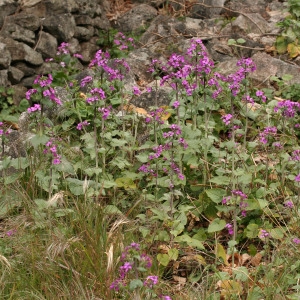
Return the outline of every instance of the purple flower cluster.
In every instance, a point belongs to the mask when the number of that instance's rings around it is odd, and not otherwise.
[[[69,43],[63,42],[58,46],[57,51],[56,55],[57,53],[57,55],[68,54],[70,52],[68,48],[69,47]]]
[[[27,112],[30,113],[37,111],[41,111],[41,105],[39,104],[33,104],[35,105],[27,109]]]
[[[132,271],[137,271],[132,269],[138,268],[136,267],[150,269],[152,265],[152,261],[150,257],[143,253],[139,255],[140,249],[140,245],[137,243],[132,243],[128,246],[126,246],[121,256],[120,261],[125,263],[119,268],[119,277],[110,285],[110,289],[117,291],[123,286],[126,286],[126,276]],[[144,282],[144,286],[151,288],[158,283],[158,276],[148,276]]]
[[[6,134],[4,135],[8,135],[11,131],[10,129],[6,130],[0,128],[0,136]],[[0,122],[0,127],[1,127],[5,124],[3,122]]]
[[[298,102],[294,102],[290,100],[282,100],[284,101],[279,101],[277,105],[274,109],[275,112],[277,112],[280,110],[282,111],[282,115],[288,118],[293,118],[295,115],[300,109],[300,103]]]
[[[107,74],[108,78],[110,81],[117,80],[123,80],[124,76],[125,75],[121,73],[124,68],[126,70],[123,72],[129,73],[130,68],[127,62],[123,59],[115,59],[111,61],[109,61],[110,56],[108,52],[103,52],[100,48],[96,53],[93,60],[90,62],[89,67],[93,67],[96,66],[106,74]]]
[[[228,126],[230,123],[233,116],[231,115],[233,114],[227,114],[221,117],[222,120],[225,124],[226,125]]]
[[[261,143],[266,144],[267,144],[268,140],[267,141],[267,137],[271,135],[271,136],[275,136],[277,133],[277,128],[275,127],[266,127],[259,135],[259,139]]]
[[[58,156],[57,145],[54,144],[54,139],[51,139],[45,144],[46,148],[44,151],[45,154],[49,153],[51,154],[53,158],[52,163],[55,165],[57,165],[61,163],[61,157],[59,154]]]
[[[90,125],[90,124],[86,119],[85,121],[78,123],[76,127],[77,130],[82,130],[83,128],[84,127]]]
[[[232,190],[232,195],[238,196],[239,197],[244,200],[248,198],[248,196],[241,191],[239,190]]]
[[[55,88],[49,87],[50,88],[43,91],[43,95],[44,97],[48,97],[48,98],[56,103],[56,104],[61,106],[62,105],[62,101],[56,96],[56,93],[54,89]]]
[[[300,239],[298,238],[293,238],[292,241],[297,245],[299,245],[300,243]]]
[[[129,48],[130,47],[134,47],[134,39],[130,37],[128,39],[123,33],[119,32],[114,36],[114,44],[117,45],[120,50],[125,50]]]
[[[111,112],[111,106],[107,107],[104,107],[98,108],[98,111],[102,114],[102,118],[105,120],[108,118]]]
[[[233,235],[234,233],[233,225],[229,223],[228,222],[225,226],[225,227],[228,231],[229,236],[230,235]]]
[[[264,238],[270,237],[270,233],[269,232],[265,230],[261,230],[260,237],[261,238],[263,239]]]
[[[86,100],[87,103],[90,104],[94,102],[96,102],[100,100],[101,98],[102,100],[106,98],[105,92],[100,88],[92,88],[90,92],[92,96],[91,97],[87,97]]]

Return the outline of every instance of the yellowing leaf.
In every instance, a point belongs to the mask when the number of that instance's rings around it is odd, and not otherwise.
[[[290,43],[290,45],[289,43],[287,47],[287,51],[289,54],[290,58],[294,58],[298,56],[300,53],[300,46],[293,44],[295,43]]]
[[[221,290],[221,295],[224,297],[230,297],[233,295],[241,295],[243,291],[243,287],[241,283],[237,281],[231,280],[225,280],[218,282],[218,285]]]
[[[223,261],[225,265],[229,265],[227,259],[226,252],[223,246],[219,243],[217,243],[216,250],[216,254],[217,258],[222,258]]]

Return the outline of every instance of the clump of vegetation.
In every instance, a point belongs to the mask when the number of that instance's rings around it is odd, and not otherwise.
[[[0,294],[3,299],[195,299],[271,299],[276,295],[290,299],[299,299],[300,187],[299,102],[290,100],[277,100],[263,90],[253,89],[248,77],[257,68],[249,57],[238,60],[238,71],[227,76],[222,75],[209,57],[201,39],[191,39],[189,49],[183,54],[172,54],[166,63],[152,60],[151,71],[157,86],[170,86],[173,90],[169,106],[160,107],[156,105],[147,111],[129,105],[126,99],[132,99],[144,92],[157,91],[156,87],[144,89],[135,86],[132,91],[125,91],[123,81],[130,68],[124,59],[110,56],[109,51],[99,50],[89,65],[95,73],[77,82],[74,78],[74,61],[80,55],[70,56],[67,43],[62,44],[57,59],[64,62],[56,75],[67,76],[69,80],[57,80],[54,75],[38,76],[26,97],[33,105],[27,109],[31,125],[31,133],[27,146],[27,156],[14,159],[5,156],[1,158],[1,197],[0,212],[2,221]],[[60,99],[55,86],[62,86],[67,92],[67,99]],[[60,122],[53,120],[48,112],[58,107]],[[6,131],[3,127],[0,132],[5,145]]]
[[[276,51],[280,54],[289,53],[290,58],[294,58],[300,55],[300,50],[299,40],[300,36],[300,2],[297,0],[287,0],[287,9],[290,14],[277,24],[282,30],[281,34],[276,38],[276,44],[275,42]]]

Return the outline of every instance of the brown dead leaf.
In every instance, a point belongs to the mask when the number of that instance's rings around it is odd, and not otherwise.
[[[174,275],[173,276],[173,280],[177,282],[181,285],[185,285],[187,281],[187,278]]]
[[[262,257],[263,256],[259,253],[258,253],[250,260],[250,264],[256,267],[260,265]]]

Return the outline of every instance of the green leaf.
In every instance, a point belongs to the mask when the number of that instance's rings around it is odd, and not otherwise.
[[[122,178],[117,178],[115,181],[115,182],[119,188],[130,189],[136,189],[136,185],[132,179],[130,178],[124,177],[120,177]]]
[[[239,44],[243,44],[246,43],[246,40],[242,39],[244,38],[240,38],[238,39],[237,40],[238,45]]]
[[[171,260],[176,261],[178,258],[179,253],[178,249],[175,248],[171,248],[170,250],[169,248],[168,255],[170,259]]]
[[[43,145],[44,145],[49,141],[49,137],[43,134],[37,134],[33,136],[30,140],[30,141],[34,148],[38,148],[36,147],[42,144]]]
[[[208,232],[211,233],[215,232],[220,231],[225,228],[226,222],[224,220],[217,218],[213,220],[208,227]]]
[[[225,176],[217,176],[213,177],[210,181],[212,183],[214,183],[220,185],[227,185],[229,184],[231,179],[229,177]]]
[[[251,238],[249,239],[253,238],[256,238],[258,236],[259,232],[259,226],[256,224],[248,224],[248,225],[245,230],[246,237]]]
[[[227,43],[229,45],[236,45],[236,43],[237,43],[235,39],[229,39]]]
[[[274,228],[270,230],[269,231],[271,235],[272,238],[277,239],[282,239],[284,236],[285,232],[284,228],[280,227],[276,228]]]
[[[208,197],[215,203],[220,203],[225,195],[226,195],[226,191],[223,189],[217,188],[213,188],[215,189],[210,189],[205,191]]]
[[[191,237],[186,234],[183,235],[175,237],[174,241],[180,243],[185,243],[190,246],[195,247],[199,249],[205,250],[203,249],[205,249],[203,245],[199,240],[191,238]]]
[[[157,259],[160,264],[166,267],[169,263],[171,259],[170,258],[168,254],[163,254],[159,253],[157,256]]]
[[[143,282],[139,279],[134,279],[130,281],[129,288],[131,290],[135,290],[135,289],[143,287]]]
[[[282,54],[286,53],[287,49],[287,47],[288,43],[286,38],[282,36],[278,36],[276,39],[275,45],[276,49],[279,54]]]
[[[227,257],[226,256],[226,252],[223,246],[219,243],[217,243],[216,250],[216,254],[217,258],[222,258],[223,261],[225,265],[228,265]]]
[[[122,212],[114,205],[106,205],[103,211],[106,214],[120,214],[121,216]]]

